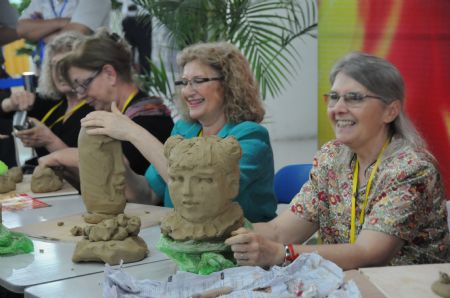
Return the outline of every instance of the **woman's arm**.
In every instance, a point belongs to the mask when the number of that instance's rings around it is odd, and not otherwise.
[[[52,152],[63,149],[68,148],[67,144],[66,144],[45,125],[36,119],[30,117],[29,119],[33,125],[32,128],[20,131],[16,131],[15,134],[23,142],[24,146],[36,148],[40,147],[44,147],[50,152]]]
[[[232,236],[224,242],[231,246],[235,257],[240,265],[256,265],[263,266],[281,264],[284,260],[284,244],[295,243],[294,249],[298,254],[316,252],[326,259],[333,261],[344,270],[355,269],[361,267],[378,265],[379,266],[386,265],[402,247],[403,241],[396,237],[379,232],[364,230],[360,233],[355,244],[302,245],[298,244],[308,239],[316,229],[317,225],[299,218],[289,210],[287,210],[269,223],[260,223],[254,225],[254,231],[250,231],[245,229],[240,229],[234,232]]]
[[[161,199],[157,197],[151,188],[144,176],[136,174],[126,163],[126,173],[125,175],[126,179],[125,196],[128,202],[147,204],[158,205],[161,203]]]

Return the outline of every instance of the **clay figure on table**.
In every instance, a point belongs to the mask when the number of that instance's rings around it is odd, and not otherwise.
[[[185,140],[182,136],[175,136],[168,139],[164,147],[164,152],[168,162],[168,173],[169,177],[168,186],[174,204],[174,208],[161,224],[161,232],[177,241],[194,240],[217,240],[227,238],[234,229],[243,226],[244,222],[243,212],[239,204],[233,201],[239,191],[239,160],[241,156],[241,149],[237,140],[233,137],[221,138],[217,136],[199,137]]]
[[[31,191],[35,193],[40,193],[51,192],[59,190],[62,188],[63,184],[62,178],[58,176],[56,172],[52,169],[48,167],[41,166],[37,166],[34,171],[31,180]]]
[[[85,221],[89,223],[97,223],[106,218],[122,213],[125,207],[126,201],[124,193],[124,181],[125,169],[120,141],[101,135],[95,136],[87,135],[84,128],[82,128],[79,137],[79,158],[80,178],[81,194],[88,213],[84,215]]]

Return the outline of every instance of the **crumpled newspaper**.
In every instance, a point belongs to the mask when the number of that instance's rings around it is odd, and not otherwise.
[[[274,266],[267,270],[254,266],[244,266],[226,269],[206,276],[185,272],[178,272],[165,282],[149,280],[137,280],[120,268],[114,269],[107,265],[105,269],[105,281],[103,287],[103,297],[156,297],[195,297],[195,293],[202,293],[209,290],[224,287],[228,287],[234,289],[230,294],[219,296],[228,298],[235,297],[329,297],[337,298],[352,297],[361,297],[360,291],[353,281],[344,282],[344,273],[337,265],[330,261],[326,260],[316,253],[303,254],[287,267]]]

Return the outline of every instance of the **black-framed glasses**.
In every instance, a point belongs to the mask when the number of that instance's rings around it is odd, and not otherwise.
[[[76,85],[74,89],[75,91],[78,95],[84,95],[87,91],[90,85],[93,81],[101,72],[101,70],[96,70],[98,71],[95,71],[87,78],[80,83],[76,82],[75,83]]]
[[[358,92],[349,92],[344,94],[340,94],[336,92],[332,91],[323,95],[326,103],[327,103],[328,107],[332,107],[335,106],[341,97],[343,98],[346,105],[351,106],[351,107],[360,105],[364,100],[366,98],[374,98],[382,100],[382,97],[374,95],[363,94]]]
[[[198,87],[198,86],[204,83],[212,81],[220,81],[224,79],[223,77],[195,77],[189,80],[187,79],[181,79],[174,82],[175,84],[175,86],[181,87],[185,87],[190,84],[193,89],[199,88]]]

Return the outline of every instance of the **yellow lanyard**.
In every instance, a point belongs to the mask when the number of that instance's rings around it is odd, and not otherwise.
[[[203,131],[202,128],[198,134],[198,137],[203,137]]]
[[[352,194],[351,224],[350,235],[350,242],[352,245],[355,241],[356,235],[356,194],[357,190],[359,167],[359,163],[357,159],[356,161],[353,175]],[[360,224],[364,224],[365,210],[367,204],[372,182],[378,166],[385,149],[389,143],[389,138],[384,144],[371,171],[368,182],[366,188],[364,201],[362,206],[359,220]]]
[[[131,93],[128,97],[124,105],[121,110],[122,115],[123,114],[130,103],[131,101],[135,96],[138,92],[137,88],[136,90]]]
[[[68,118],[76,111],[86,104],[86,100],[83,100],[68,112],[61,116],[50,125],[47,127],[51,128],[55,125],[63,120],[63,119]],[[42,123],[44,123],[63,102],[65,100],[61,100],[61,101],[49,110],[41,120]]]

